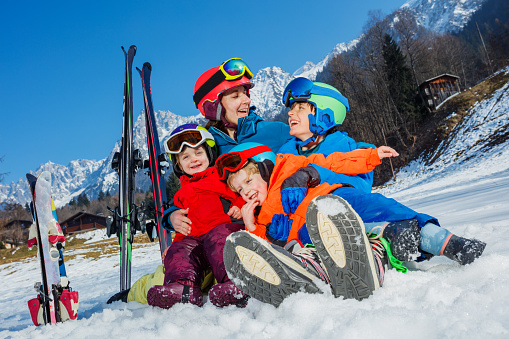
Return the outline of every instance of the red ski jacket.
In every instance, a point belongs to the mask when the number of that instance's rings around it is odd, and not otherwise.
[[[175,195],[173,199],[175,206],[184,209],[190,208],[187,216],[192,222],[190,236],[198,237],[205,234],[216,226],[232,222],[231,218],[224,212],[223,201],[231,202],[231,205],[241,208],[245,203],[243,199],[231,190],[225,182],[220,181],[216,171],[215,167],[210,167],[206,170],[189,177],[184,175],[180,178],[181,188]],[[175,241],[182,240],[185,236],[176,232]]]

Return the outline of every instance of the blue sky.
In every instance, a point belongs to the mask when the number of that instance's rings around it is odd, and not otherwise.
[[[255,74],[261,68],[277,66],[292,73],[307,61],[318,62],[332,50],[337,43],[348,42],[359,36],[368,17],[368,11],[378,9],[387,14],[399,8],[406,0],[324,1],[273,0],[241,1],[111,1],[107,0],[45,1],[21,1],[4,2],[0,16],[0,63],[1,67],[0,96],[1,131],[0,136],[0,173],[8,172],[3,184],[23,178],[27,172],[49,161],[64,165],[75,159],[102,159],[108,155],[117,140],[121,138],[124,58],[120,47],[135,44],[138,49],[133,65],[140,67],[147,61],[152,64],[152,93],[155,110],[168,110],[181,115],[192,115],[198,113],[192,101],[194,83],[201,73],[231,57],[243,57]],[[143,109],[141,81],[133,67],[134,117]]]

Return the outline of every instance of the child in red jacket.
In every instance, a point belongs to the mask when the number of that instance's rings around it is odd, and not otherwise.
[[[177,303],[190,303],[200,306],[204,305],[200,287],[206,270],[211,269],[218,283],[209,290],[209,300],[216,306],[221,307],[230,305],[245,306],[248,297],[230,281],[227,275],[223,259],[223,249],[227,235],[245,228],[241,220],[240,208],[244,205],[244,200],[229,189],[225,183],[219,180],[214,164],[216,158],[214,138],[206,129],[194,124],[188,124],[177,127],[165,142],[164,147],[172,162],[175,175],[180,176],[181,188],[174,196],[173,201],[176,207],[189,210],[187,216],[190,220],[190,224],[174,230],[177,232],[173,243],[168,249],[164,259],[165,273],[164,285],[153,286],[148,292],[147,297],[148,304],[168,309]]]

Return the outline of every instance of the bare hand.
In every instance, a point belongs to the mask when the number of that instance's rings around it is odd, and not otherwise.
[[[254,209],[260,204],[257,200],[251,200],[242,206],[241,210],[242,218],[243,218],[246,229],[251,232],[255,230],[256,228],[254,213]]]
[[[180,209],[173,212],[170,216],[170,221],[175,231],[187,236],[191,233],[191,227],[190,225],[192,224],[191,220],[187,217],[188,211],[189,213],[189,208],[185,209]]]
[[[228,212],[227,215],[234,218],[234,219],[238,219],[242,218],[241,209],[239,207],[235,206],[231,206],[231,207]]]
[[[395,157],[399,156],[399,152],[398,154],[393,148],[386,146],[380,146],[377,150],[378,154],[380,159],[391,157]]]

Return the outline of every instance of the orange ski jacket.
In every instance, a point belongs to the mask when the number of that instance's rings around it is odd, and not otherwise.
[[[284,213],[281,198],[281,186],[284,180],[294,173],[299,168],[314,164],[327,168],[335,172],[350,175],[356,175],[371,172],[375,167],[381,163],[377,150],[372,148],[360,149],[345,153],[335,152],[326,157],[322,154],[312,154],[308,157],[304,156],[288,154],[278,154],[275,166],[271,176],[268,188],[267,197],[262,205],[259,213],[256,218],[256,228],[252,233],[267,240],[266,233],[266,225],[272,222],[273,215]],[[340,183],[331,185],[327,183],[322,183],[316,187],[308,189],[306,196],[294,213],[289,215],[293,221],[287,242],[298,238],[298,231],[306,221],[306,213],[309,203],[317,196],[328,194],[338,188],[344,185]]]

